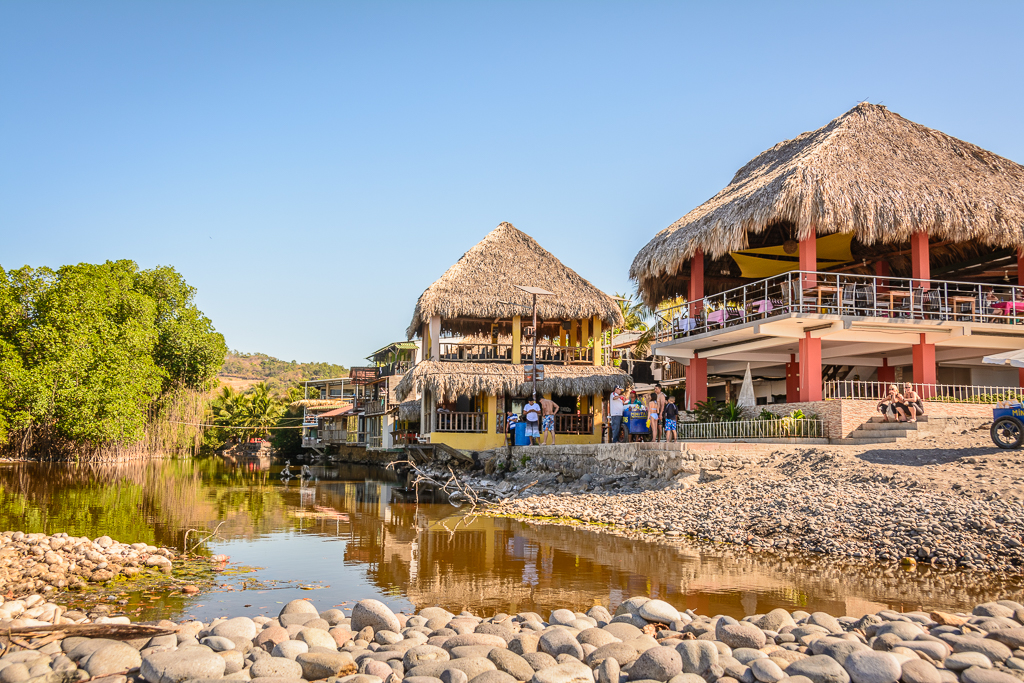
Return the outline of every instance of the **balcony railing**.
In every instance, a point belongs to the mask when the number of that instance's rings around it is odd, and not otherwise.
[[[571,435],[592,434],[594,425],[594,416],[591,414],[555,414],[555,433]]]
[[[682,440],[694,440],[780,438],[827,438],[827,433],[824,421],[783,417],[778,419],[704,423],[698,422],[679,422],[677,426],[677,439]]]
[[[351,445],[362,444],[366,444],[366,431],[359,432],[353,431],[348,431],[346,435],[346,443]]]
[[[383,448],[383,437],[378,435],[376,436],[370,436],[366,437],[366,447],[368,450],[381,449]]]
[[[388,407],[387,399],[383,398],[376,399],[366,399],[365,404],[364,411],[366,415],[381,414],[386,412]]]
[[[513,363],[513,345],[509,344],[447,343],[441,342],[439,346],[439,359],[443,361],[472,362]],[[537,344],[537,363],[566,364],[591,364],[593,360],[593,349],[585,347],[575,347],[546,344]],[[522,363],[529,363],[533,357],[533,344],[523,343],[520,347]]]
[[[392,376],[407,373],[413,366],[413,361],[398,361],[393,363],[378,366],[378,377]]]
[[[474,412],[456,412],[438,411],[436,414],[436,425],[434,431],[441,432],[486,432],[486,413]]]
[[[932,384],[913,384],[914,390],[928,402],[993,404],[1003,400],[1024,400],[1024,388],[1014,387]],[[827,400],[834,399],[845,399],[880,400],[886,396],[890,385],[896,385],[898,391],[902,394],[906,391],[907,382],[874,382],[842,380],[824,382],[823,387],[823,398]]]
[[[793,271],[703,298],[693,304],[685,303],[660,311],[656,331],[657,342],[705,333],[752,321],[790,313],[817,314],[909,320],[942,320],[990,323],[1024,324],[1024,288],[1014,285],[1001,285],[804,271]]]

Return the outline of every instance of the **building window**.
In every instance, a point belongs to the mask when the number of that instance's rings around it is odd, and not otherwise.
[[[332,398],[337,397],[341,397],[342,395],[342,389],[332,389],[334,388],[330,389],[330,395]]]

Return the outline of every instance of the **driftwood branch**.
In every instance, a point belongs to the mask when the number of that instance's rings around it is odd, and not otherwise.
[[[222,520],[213,531],[209,534],[195,543],[193,547],[193,551],[199,547],[199,546],[217,535],[221,526],[226,522]],[[183,545],[183,552],[186,556],[188,553],[188,538],[190,533],[194,532],[198,535],[201,531],[191,528],[186,530]]]
[[[0,638],[6,638],[10,640],[23,637],[33,638],[57,635],[61,638],[76,636],[91,638],[103,638],[117,640],[128,640],[172,634],[175,630],[158,627],[130,624],[63,624],[48,626],[35,626],[0,629]]]

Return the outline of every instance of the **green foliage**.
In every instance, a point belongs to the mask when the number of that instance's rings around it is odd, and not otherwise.
[[[221,377],[229,377],[259,380],[265,382],[274,394],[284,394],[297,382],[312,379],[322,379],[348,376],[348,369],[341,365],[322,362],[299,363],[295,361],[284,361],[262,353],[248,354],[233,350],[227,354],[220,372]]]
[[[625,322],[622,329],[629,331],[638,331],[643,332],[636,340],[633,352],[636,357],[643,358],[648,355],[655,331],[647,322],[651,311],[640,302],[633,303],[632,297],[625,297],[619,293],[615,295],[619,298],[618,303]]]
[[[180,388],[201,389],[215,374],[226,348],[222,337],[193,305],[194,292],[171,267],[141,272],[134,262],[124,260],[96,265],[83,263],[54,270],[25,267],[0,274],[0,450],[40,449],[61,452],[70,457],[85,450],[140,443],[163,393]],[[14,433],[22,437],[12,446]]]
[[[720,402],[712,397],[704,401],[696,404],[695,410],[686,412],[694,417],[696,421],[705,423],[738,421],[742,419],[742,411],[735,402]]]
[[[301,410],[290,409],[289,404],[302,398],[302,388],[292,387],[284,400],[272,395],[267,384],[259,383],[243,393],[226,386],[222,387],[210,402],[207,414],[207,421],[215,425],[207,430],[207,444],[213,446],[220,445],[232,437],[245,438],[266,438],[271,435],[273,445],[283,452],[294,453],[301,451],[301,429],[291,429],[301,423]]]

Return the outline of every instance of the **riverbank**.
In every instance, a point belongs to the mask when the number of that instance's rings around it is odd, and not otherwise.
[[[689,537],[705,541],[739,544],[758,550],[808,552],[894,563],[926,562],[938,567],[953,567],[1013,573],[1024,572],[1024,460],[1019,452],[996,449],[981,430],[967,430],[963,433],[896,444],[766,449],[749,457],[702,457],[695,468],[674,475],[646,467],[619,476],[578,473],[536,455],[519,469],[465,478],[468,485],[494,492],[499,502],[486,510],[489,514],[574,520],[648,534]]]
[[[101,680],[105,683],[251,680],[279,683],[324,680],[341,683],[611,683],[630,681],[674,683],[1019,683],[1024,679],[1024,604],[1006,600],[979,605],[970,613],[880,611],[860,618],[780,609],[736,619],[681,610],[661,600],[635,596],[616,606],[614,617],[606,606],[596,605],[584,613],[558,608],[545,617],[536,613],[501,614],[485,619],[466,613],[456,614],[431,606],[414,615],[397,614],[378,600],[359,600],[348,614],[336,608],[321,611],[309,600],[295,600],[284,605],[276,618],[238,616],[210,621],[131,623],[128,618],[96,611],[43,618],[41,595],[23,600],[3,603],[17,618],[0,620],[0,633],[11,628],[0,663],[0,679],[5,683]]]

